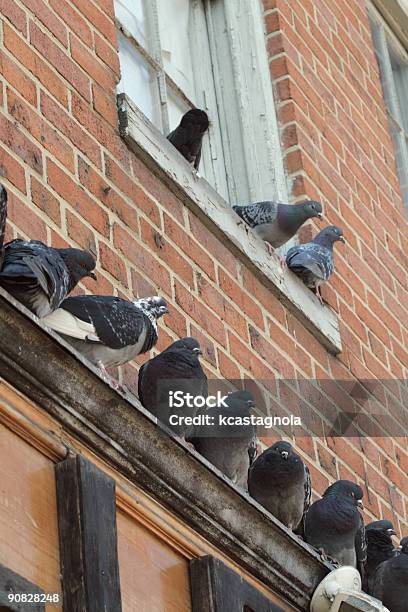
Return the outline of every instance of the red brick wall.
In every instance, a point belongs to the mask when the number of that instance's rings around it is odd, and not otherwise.
[[[0,0],[2,48],[0,54],[2,85],[0,92],[1,123],[0,172],[10,192],[8,236],[25,235],[58,246],[68,243],[91,249],[98,254],[98,283],[85,282],[86,291],[130,296],[160,292],[171,302],[171,313],[160,327],[160,350],[176,337],[192,334],[203,343],[207,369],[213,377],[265,379],[273,394],[275,377],[337,379],[408,377],[407,307],[406,227],[368,23],[362,1],[264,0],[273,86],[277,97],[287,172],[292,179],[293,197],[313,196],[323,201],[328,221],[344,226],[348,244],[335,250],[339,270],[323,294],[340,316],[343,353],[334,358],[224,245],[130,152],[118,135],[114,91],[120,73],[111,0],[97,2],[76,0]],[[408,493],[408,439],[311,439],[306,434],[296,441],[311,467],[315,490],[321,492],[335,477],[357,478],[368,487],[367,506],[373,516],[387,516],[406,524]],[[135,385],[135,365],[129,365],[121,373],[126,384]],[[289,407],[294,393],[288,385],[276,400]],[[342,396],[332,385],[333,401],[341,404]],[[383,401],[387,409],[395,409],[391,396]],[[324,410],[321,398],[314,403],[317,410]]]

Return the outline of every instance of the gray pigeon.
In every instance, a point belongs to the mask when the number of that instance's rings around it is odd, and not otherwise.
[[[4,246],[3,248],[6,227],[7,211],[7,192],[4,186],[0,184],[0,271],[2,267],[2,263],[4,256]]]
[[[365,527],[366,531],[367,549],[367,558],[366,569],[363,584],[363,590],[372,594],[375,583],[375,574],[378,566],[383,562],[397,555],[398,553],[394,546],[392,539],[392,535],[397,535],[390,520],[379,520],[370,523]]]
[[[304,533],[305,541],[310,544],[325,556],[330,558],[342,565],[349,565],[357,568],[363,577],[366,558],[366,543],[364,521],[357,507],[362,507],[363,489],[355,483],[347,480],[339,480],[327,488],[322,498],[312,504],[305,515],[305,526]]]
[[[377,569],[374,581],[373,596],[381,600],[385,607],[391,612],[407,612],[408,606],[408,536],[401,539],[401,550],[398,555],[380,564]]]
[[[157,343],[157,319],[168,312],[165,300],[157,296],[143,298],[132,302],[117,297],[107,296],[83,295],[66,299],[58,310],[43,319],[45,324],[65,338],[70,344],[90,361],[99,367],[107,377],[105,368],[122,365],[142,353],[149,351]]]
[[[168,135],[167,139],[172,143],[188,162],[193,163],[195,169],[198,170],[201,157],[202,143],[203,137],[209,126],[209,121],[207,113],[200,109],[192,109],[185,113],[180,122],[179,126]]]
[[[184,435],[187,428],[186,424],[170,424],[169,419],[170,415],[194,417],[198,409],[194,402],[194,398],[201,397],[206,398],[208,394],[208,381],[199,361],[199,357],[202,353],[198,341],[191,337],[187,337],[176,341],[158,355],[149,360],[140,368],[138,382],[138,393],[141,404],[179,435]],[[179,406],[181,398],[173,395],[178,391],[185,396],[190,393],[190,398],[184,402],[183,406]]]
[[[35,314],[40,317],[45,317],[57,309],[61,303],[81,279],[86,276],[97,279],[92,271],[95,267],[95,260],[91,253],[83,250],[71,248],[57,249],[48,246],[39,241],[27,241],[16,239],[4,245],[4,255],[3,264],[0,274],[0,285],[14,297]]]
[[[328,280],[334,271],[333,244],[337,241],[345,242],[342,230],[336,226],[328,226],[318,233],[316,237],[311,242],[295,246],[290,249],[286,256],[286,264],[307,286],[315,291],[321,303],[322,299],[319,288],[322,283]]]
[[[298,528],[306,511],[310,507],[311,493],[310,472],[290,443],[283,441],[277,441],[260,455],[253,464],[249,472],[248,481],[248,488],[250,495],[286,526],[294,530]]]
[[[195,449],[222,472],[231,480],[243,488],[247,488],[248,471],[256,453],[256,433],[255,426],[250,423],[250,410],[255,406],[252,394],[247,391],[237,391],[227,396],[225,400],[226,406],[219,406],[206,410],[205,414],[210,423],[193,427],[186,435],[186,440],[194,445]]]
[[[322,218],[322,206],[320,202],[312,200],[308,200],[302,203],[292,205],[274,201],[266,201],[243,206],[234,206],[233,209],[243,220],[248,225],[265,241],[275,249],[281,246],[291,239],[308,219],[315,217]]]

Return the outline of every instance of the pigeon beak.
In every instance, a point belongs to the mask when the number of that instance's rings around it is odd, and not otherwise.
[[[357,501],[357,506],[362,509],[364,509],[364,505],[362,500],[360,499],[358,500]]]
[[[395,531],[392,529],[388,529],[387,531],[388,535],[392,536],[392,535],[396,536],[397,535]]]
[[[194,352],[198,354],[201,355],[203,354],[201,349],[197,347],[193,349],[193,353]]]
[[[92,278],[93,280],[97,280],[97,279],[96,275],[92,272],[91,271],[88,275],[88,277]]]
[[[285,460],[287,460],[289,454],[288,451],[283,451],[282,450],[281,455]]]
[[[319,220],[322,220],[323,218],[323,214],[321,213],[317,213],[317,218],[318,216]]]
[[[345,239],[344,236],[340,236],[339,238],[340,242],[341,240],[345,245],[346,241]]]

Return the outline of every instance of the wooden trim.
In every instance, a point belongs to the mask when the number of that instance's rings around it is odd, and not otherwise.
[[[66,342],[45,327],[41,321],[0,288],[0,375],[54,419],[65,435],[85,446],[109,467],[134,484],[163,506],[179,520],[250,574],[296,610],[305,610],[315,588],[332,567],[307,545],[262,508],[259,504],[173,434],[157,427],[156,419],[145,410],[133,395],[113,389],[101,378],[101,374]],[[41,353],[41,360],[32,357]]]
[[[267,612],[283,612],[282,608],[275,604],[218,559],[212,556],[206,556],[190,561],[190,579],[192,598],[192,612],[229,612],[234,611]]]
[[[283,271],[278,257],[269,253],[264,242],[240,220],[228,204],[209,184],[205,179],[197,177],[188,163],[132,102],[126,94],[118,94],[118,100],[121,135],[130,147],[150,168],[201,220],[231,251],[233,256],[237,257],[256,274],[259,279],[300,321],[332,354],[338,354],[342,349],[339,327],[339,321],[336,313],[327,306],[322,306],[316,296],[289,270]]]
[[[56,464],[57,503],[58,513],[61,567],[64,609],[73,612],[99,612],[104,611],[121,612],[121,599],[117,545],[115,482],[92,463],[81,456],[77,456]]]
[[[31,594],[44,595],[44,591],[29,581],[7,568],[0,564],[0,612],[22,612],[29,609],[32,612],[45,612],[45,603],[10,603],[8,600],[8,594]]]

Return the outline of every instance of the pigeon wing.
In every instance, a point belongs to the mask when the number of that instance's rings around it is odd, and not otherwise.
[[[288,267],[293,270],[300,269],[307,269],[316,277],[323,280],[327,280],[334,271],[334,267],[332,254],[329,250],[314,243],[310,243],[303,245],[298,245],[289,249],[286,259]]]
[[[244,221],[248,225],[253,228],[260,225],[268,223],[274,223],[277,219],[279,202],[265,201],[245,206],[234,206],[233,209]]]
[[[112,349],[119,349],[136,344],[143,330],[148,327],[148,333],[142,352],[150,350],[157,339],[157,334],[151,322],[141,309],[126,300],[109,296],[85,296],[68,297],[61,305],[62,308],[84,322],[92,324],[94,330],[101,343]]]

